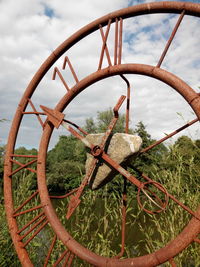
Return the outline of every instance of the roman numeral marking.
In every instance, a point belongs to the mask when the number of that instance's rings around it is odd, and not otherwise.
[[[116,18],[115,21],[115,32],[114,51],[114,65],[122,64],[121,63],[122,51],[122,45],[123,27],[123,21],[121,17],[120,19]],[[99,62],[98,69],[99,71],[102,67],[104,55],[106,54],[107,62],[108,62],[108,66],[112,66],[111,57],[108,48],[107,44],[109,32],[110,32],[111,20],[109,20],[108,23],[105,34],[101,25],[99,25],[100,32],[102,39],[103,43],[102,45],[100,57]]]
[[[63,70],[65,69],[67,64],[68,64],[70,70],[76,83],[80,82],[79,81],[78,78],[70,61],[68,57],[66,56],[64,59],[64,60],[62,68]],[[54,80],[56,79],[56,75],[58,75],[63,84],[67,91],[70,91],[70,89],[68,85],[62,75],[60,71],[56,66],[54,69],[54,70],[52,78]]]
[[[28,99],[29,104],[31,107],[33,111],[30,111],[22,112],[22,114],[32,114],[36,115],[39,122],[42,127],[43,129],[45,125],[45,124],[42,120],[40,115],[45,115],[45,113],[43,112],[38,112],[35,107],[32,101],[30,100],[32,99]]]

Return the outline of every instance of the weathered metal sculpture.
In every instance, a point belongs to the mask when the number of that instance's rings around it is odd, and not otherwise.
[[[176,2],[158,2],[129,7],[109,14],[85,26],[65,41],[49,56],[36,73],[27,88],[17,108],[9,136],[5,161],[4,190],[7,218],[10,231],[16,251],[23,266],[32,266],[28,248],[34,239],[47,226],[53,229],[55,235],[49,243],[49,249],[48,254],[44,256],[44,266],[48,265],[55,243],[59,240],[65,248],[64,252],[54,262],[55,267],[62,262],[63,266],[72,266],[74,257],[78,257],[94,266],[156,266],[168,261],[174,266],[173,258],[193,242],[200,242],[198,238],[200,231],[200,207],[195,211],[182,203],[167,191],[163,185],[142,174],[146,182],[141,181],[126,169],[126,163],[132,153],[138,157],[182,130],[200,120],[200,96],[181,79],[161,68],[162,62],[184,16],[191,16],[200,17],[200,4]],[[63,225],[50,201],[54,198],[70,198],[67,213],[67,218],[71,217],[80,203],[82,193],[88,182],[93,189],[100,187],[111,179],[114,173],[119,173],[138,189],[138,204],[143,207],[140,197],[142,193],[153,203],[158,207],[155,211],[145,210],[150,213],[159,213],[166,209],[169,198],[191,215],[191,220],[179,235],[164,247],[150,254],[133,258],[122,259],[125,245],[126,214],[126,206],[123,207],[122,218],[122,232],[121,251],[119,257],[109,258],[98,255],[76,242]],[[144,149],[139,151],[142,140],[137,137],[128,135],[129,129],[130,97],[131,90],[129,80],[124,76],[128,74],[137,74],[151,77],[159,80],[176,90],[188,103],[196,114],[197,118],[154,144]],[[129,63],[123,65],[121,61],[122,52],[123,20],[132,17],[156,13],[170,13],[180,14],[178,21],[156,66]],[[90,158],[87,163],[86,174],[79,188],[63,196],[51,196],[47,190],[45,168],[47,152],[53,130],[63,126],[70,133],[83,142],[90,152]],[[112,76],[117,76],[124,80],[126,85],[126,96],[121,95],[113,111],[113,118],[105,134],[96,142],[82,129],[74,123],[70,122],[63,112],[77,95],[99,81]],[[64,57],[63,70],[68,64],[75,82],[74,86],[70,88],[57,67],[54,68],[54,77],[58,75],[66,89],[66,93],[54,108],[45,103],[36,103],[32,100],[37,87],[43,78],[56,61],[81,40],[97,31],[100,31],[102,39],[102,47],[97,68],[93,73],[79,81],[68,57]],[[41,125],[42,131],[38,155],[15,155],[15,143],[22,120],[33,113]],[[118,112],[124,100],[126,104],[126,127],[124,136],[118,137],[124,139],[121,143],[125,145],[125,139],[129,140],[129,149],[131,146],[130,139],[138,139],[131,153],[124,155],[119,159],[115,159],[109,147],[112,142],[111,133],[118,119]],[[12,182],[16,173],[25,168],[30,172],[37,173],[38,189],[31,195],[22,201],[20,206],[16,207],[12,189]],[[112,23],[114,25],[115,33],[113,44],[114,56],[112,61],[107,44],[107,40]],[[153,186],[165,196],[163,201],[155,194],[153,199],[148,189],[149,185]],[[110,167],[105,171],[102,178],[98,172],[98,161],[102,161]],[[27,213],[33,216],[21,225],[20,221]],[[102,62],[106,57],[108,65],[103,67]],[[37,170],[31,167],[33,163],[37,163]],[[31,204],[36,197],[39,204]],[[27,163],[21,163],[20,158],[26,159]],[[40,117],[45,116],[45,123]],[[36,216],[33,211],[40,211]],[[124,190],[124,199],[126,194],[126,190]],[[41,109],[35,107],[40,105]]]

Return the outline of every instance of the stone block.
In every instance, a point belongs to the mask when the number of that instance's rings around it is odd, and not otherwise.
[[[107,141],[105,148],[105,152],[116,162],[124,167],[129,160],[135,156],[140,149],[142,144],[142,139],[138,136],[129,134],[121,133],[116,133],[111,136],[110,140]],[[117,173],[116,170],[106,164],[103,160],[99,160],[99,161],[90,179],[89,185],[91,189],[95,190],[103,186],[108,182],[112,180]],[[94,145],[100,145],[104,134],[90,134],[86,136],[87,140]],[[90,167],[93,157],[90,153],[87,153],[87,158],[85,166],[86,172]]]

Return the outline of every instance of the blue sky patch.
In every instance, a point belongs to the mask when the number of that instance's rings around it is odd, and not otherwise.
[[[55,14],[53,9],[46,5],[44,5],[44,14],[50,18],[55,17]]]

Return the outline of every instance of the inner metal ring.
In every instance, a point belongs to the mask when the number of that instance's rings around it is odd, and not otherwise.
[[[171,258],[172,258],[190,244],[199,232],[200,230],[200,221],[194,218],[189,223],[181,233],[172,241],[166,246],[153,253],[140,257],[119,260],[100,256],[92,252],[81,245],[72,238],[63,226],[58,218],[52,205],[49,196],[46,184],[45,164],[48,146],[53,129],[52,124],[47,124],[42,135],[38,157],[38,176],[38,185],[41,201],[46,215],[51,225],[55,232],[62,241],[71,251],[84,260],[97,266],[129,266],[132,264],[136,264],[140,266],[152,266],[158,265],[158,257],[159,259],[159,263],[162,263]],[[159,80],[167,84],[176,90],[180,94],[181,94],[190,105],[198,117],[200,119],[200,96],[183,81],[176,76],[164,70],[159,68],[141,64],[123,64],[125,65],[112,66],[108,68],[100,70],[90,75],[75,85],[61,100],[58,104],[55,109],[62,112],[67,105],[71,102],[71,100],[90,85],[108,77],[123,74],[135,74],[149,76]],[[199,207],[196,214],[200,214],[200,209]]]

